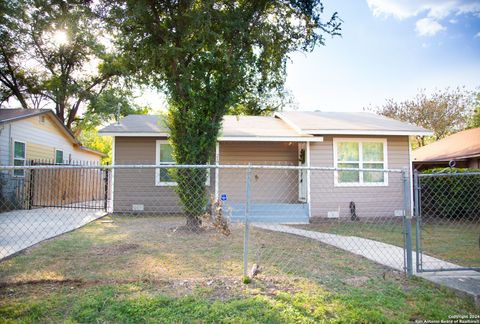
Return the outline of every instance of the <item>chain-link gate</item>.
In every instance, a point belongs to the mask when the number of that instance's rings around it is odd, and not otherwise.
[[[465,172],[447,169],[443,172],[435,173],[414,173],[414,189],[416,225],[415,233],[416,247],[416,266],[417,272],[469,270],[480,270],[480,172]]]

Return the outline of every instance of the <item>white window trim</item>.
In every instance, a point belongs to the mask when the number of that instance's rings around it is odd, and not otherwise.
[[[14,161],[17,160],[23,160],[23,166],[27,165],[26,164],[27,148],[26,142],[24,141],[17,140],[13,140],[13,145],[12,150],[13,148],[12,157],[12,165],[14,165]],[[24,145],[24,158],[16,158],[15,155],[15,143],[23,143]],[[23,175],[15,175],[15,170],[12,171],[13,177],[22,178],[26,177],[25,176],[25,170],[23,170]]]
[[[177,163],[173,162],[161,162],[160,160],[160,156],[161,144],[169,144],[171,143],[167,140],[156,140],[156,153],[155,151],[156,157],[156,165],[174,165]],[[171,181],[160,181],[160,169],[156,167],[155,172],[155,186],[178,186],[177,182]],[[207,169],[207,173],[206,186],[210,186],[210,169]]]
[[[338,155],[337,142],[355,142],[359,143],[359,161],[351,161],[350,163],[359,163],[359,168],[363,168],[363,152],[362,143],[367,142],[383,142],[383,155],[384,161],[369,161],[365,163],[383,163],[383,169],[388,169],[388,155],[387,138],[333,138],[333,151],[334,167],[338,169],[338,163],[337,159]],[[388,186],[388,174],[386,171],[384,174],[384,182],[363,182],[363,173],[361,170],[359,173],[359,178],[360,182],[338,183],[338,171],[334,171],[334,187],[381,187]],[[349,161],[342,161],[342,163],[349,163]]]
[[[64,152],[65,154],[64,150],[60,149],[55,149],[55,151],[54,160],[55,164],[63,164],[65,160],[64,157]],[[58,163],[57,162],[57,158],[56,160],[57,154],[58,151],[62,152],[62,162]]]

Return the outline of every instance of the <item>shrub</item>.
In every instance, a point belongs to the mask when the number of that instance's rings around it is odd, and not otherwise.
[[[453,168],[449,171],[441,168],[426,170],[421,174],[452,174],[420,178],[422,216],[430,218],[447,218],[450,220],[472,220],[480,218],[480,169],[463,169]],[[464,173],[473,173],[468,175]]]

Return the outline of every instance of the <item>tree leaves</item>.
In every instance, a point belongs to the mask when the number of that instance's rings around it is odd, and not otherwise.
[[[462,88],[458,88],[452,89],[448,88],[443,90],[437,90],[430,95],[426,94],[425,90],[421,90],[414,99],[397,102],[392,99],[387,100],[386,104],[380,107],[371,107],[367,109],[384,116],[411,123],[434,132],[433,139],[435,141],[443,138],[453,133],[463,130],[466,126],[472,110],[472,93]],[[417,137],[417,146],[423,146],[429,143],[425,137]]]
[[[323,34],[337,34],[340,29],[340,21],[336,15],[325,24],[320,18],[323,11],[322,3],[317,0],[261,0],[257,1],[207,0],[200,1],[188,0],[125,0],[104,2],[101,12],[118,29],[116,42],[129,63],[130,69],[139,80],[165,92],[169,101],[168,123],[174,158],[179,164],[205,164],[212,158],[223,117],[231,107],[248,112],[260,113],[267,110],[266,105],[254,105],[255,98],[267,97],[273,92],[283,92],[288,54],[298,50],[311,50],[318,44],[323,44]],[[182,178],[177,187],[182,202],[190,217],[199,217],[205,190],[204,175],[196,175],[198,181],[188,182],[189,176]],[[186,192],[200,193],[194,212],[189,209],[194,198]],[[246,109],[237,106],[240,102]],[[189,196],[189,202],[182,198]]]
[[[114,53],[108,50],[103,42],[105,28],[102,21],[95,16],[88,2],[78,1],[38,0],[21,0],[1,3],[2,11],[0,15],[0,86],[2,90],[2,102],[14,97],[24,109],[51,107],[55,109],[57,115],[69,129],[74,127],[81,107],[97,96],[122,73],[121,64],[117,62]],[[58,34],[63,36],[62,43],[58,42]]]

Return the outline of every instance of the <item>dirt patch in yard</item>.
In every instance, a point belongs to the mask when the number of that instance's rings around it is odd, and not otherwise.
[[[34,305],[50,298],[56,302],[49,306],[68,313],[78,300],[91,301],[94,309],[98,303],[96,293],[101,303],[112,298],[121,302],[139,297],[143,300],[163,295],[178,298],[190,297],[220,303],[237,300],[240,308],[245,297],[256,303],[268,300],[276,305],[307,304],[307,313],[316,311],[308,305],[313,297],[321,310],[329,302],[347,309],[373,310],[379,314],[392,314],[389,318],[395,319],[396,314],[419,313],[428,318],[428,313],[434,306],[440,311],[447,309],[457,313],[459,309],[470,309],[468,305],[456,297],[420,281],[408,281],[402,273],[388,270],[366,259],[307,238],[251,227],[249,264],[259,264],[261,272],[247,285],[242,282],[243,254],[243,227],[232,226],[231,235],[225,236],[210,230],[200,233],[172,231],[175,227],[184,225],[184,219],[163,217],[113,217],[111,222],[99,221],[31,248],[27,253],[0,262],[0,318],[2,309],[6,312],[26,302]]]
[[[126,252],[138,249],[140,246],[139,244],[131,243],[126,243],[124,244],[114,244],[110,246],[98,247],[92,248],[91,253],[99,255],[106,255],[113,256],[125,253]]]

